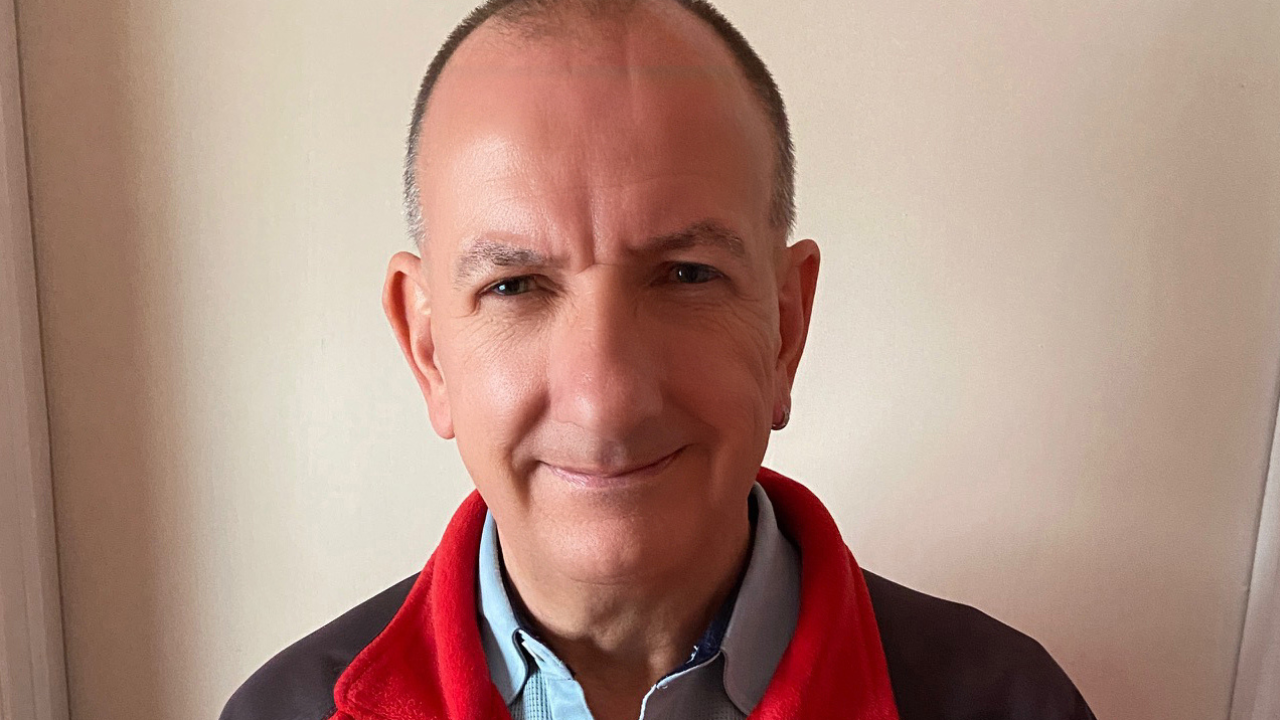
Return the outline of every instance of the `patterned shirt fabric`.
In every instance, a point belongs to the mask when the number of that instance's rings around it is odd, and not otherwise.
[[[793,634],[799,611],[800,567],[798,551],[779,530],[771,501],[758,482],[750,492],[754,518],[751,554],[741,581],[691,652],[689,659],[654,685],[644,697],[639,720],[743,720],[759,702]],[[482,641],[491,679],[506,702],[514,720],[593,720],[582,689],[567,666],[528,629],[513,607],[504,581],[496,525],[491,514],[486,517],[479,552],[477,604]]]

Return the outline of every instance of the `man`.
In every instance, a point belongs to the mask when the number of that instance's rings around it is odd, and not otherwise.
[[[819,251],[812,239],[786,244],[794,216],[792,148],[781,98],[764,66],[728,22],[700,0],[500,0],[481,7],[453,33],[428,70],[411,125],[406,172],[407,211],[421,256],[401,252],[391,259],[383,297],[386,312],[441,437],[454,440],[478,491],[458,510],[427,568],[287,649],[256,673],[228,703],[223,720],[471,718],[634,719],[638,718],[1083,719],[1093,716],[1068,679],[1038,643],[974,610],[917,593],[860,570],[821,503],[800,484],[760,467],[770,433],[786,425],[818,276]]]

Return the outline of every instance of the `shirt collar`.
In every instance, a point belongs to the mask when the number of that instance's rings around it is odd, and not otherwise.
[[[724,688],[729,698],[743,715],[749,715],[762,698],[791,639],[799,617],[800,593],[800,559],[797,550],[779,529],[773,505],[763,487],[757,482],[752,490],[758,510],[751,556],[721,646],[725,659]]]
[[[492,680],[508,705],[518,695],[529,675],[528,661],[520,646],[520,625],[506,590],[502,574],[501,558],[496,525],[491,512],[486,512],[479,550],[477,601],[479,608],[479,625],[483,647]]]
[[[757,482],[750,493],[756,509],[751,555],[736,594],[732,594],[695,647],[689,661],[681,669],[699,665],[721,652],[725,655],[724,689],[731,702],[746,716],[759,703],[793,634],[799,611],[800,568],[798,552],[779,530],[772,503],[761,485]],[[506,703],[513,703],[530,675],[529,659],[521,648],[523,630],[504,584],[496,524],[491,513],[487,513],[480,541],[477,602],[479,606],[481,636],[491,678]]]

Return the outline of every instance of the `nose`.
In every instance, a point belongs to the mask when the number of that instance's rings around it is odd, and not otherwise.
[[[587,294],[581,295],[560,314],[552,343],[549,373],[550,411],[554,421],[576,425],[598,441],[633,446],[636,439],[646,434],[646,426],[657,421],[663,411],[661,352],[661,337],[658,324],[646,321],[639,303],[620,288],[601,282]]]

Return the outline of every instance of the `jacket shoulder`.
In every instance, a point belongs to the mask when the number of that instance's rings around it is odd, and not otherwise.
[[[278,653],[254,673],[233,693],[219,716],[221,720],[326,720],[335,714],[334,687],[339,677],[359,652],[379,635],[402,605],[418,576],[415,574],[365,601]]]
[[[1074,684],[1040,643],[1015,629],[970,606],[927,595],[864,571],[888,666],[891,683],[902,720],[1093,720],[1094,716]]]

